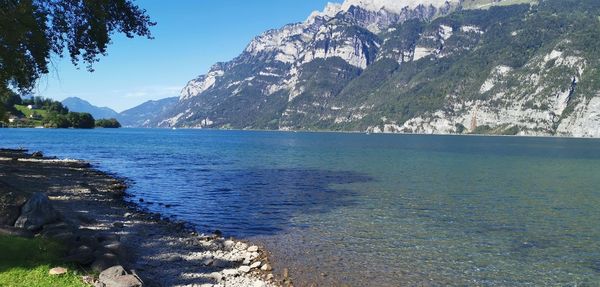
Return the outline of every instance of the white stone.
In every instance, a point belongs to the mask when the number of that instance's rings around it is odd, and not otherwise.
[[[267,264],[264,264],[260,269],[263,271],[271,271],[272,269],[271,265]]]
[[[243,266],[239,267],[239,269],[242,273],[246,273],[250,272],[251,268],[250,266]]]
[[[248,249],[248,245],[245,243],[241,242],[237,242],[235,246],[236,249],[239,250],[246,250]]]
[[[226,269],[222,271],[225,276],[234,276],[238,274],[239,274],[239,270],[237,269]]]

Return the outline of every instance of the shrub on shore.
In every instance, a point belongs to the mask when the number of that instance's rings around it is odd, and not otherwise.
[[[116,119],[112,118],[110,119],[102,119],[96,120],[95,125],[96,127],[101,128],[121,128],[121,124]]]

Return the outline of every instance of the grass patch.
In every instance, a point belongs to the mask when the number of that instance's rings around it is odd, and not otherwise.
[[[81,281],[80,275],[61,260],[65,253],[65,248],[61,244],[51,241],[43,239],[28,239],[6,236],[0,236],[0,286],[7,287],[46,287],[63,286],[67,287],[76,286],[88,286]],[[48,275],[48,271],[52,268],[59,266],[67,267],[69,270],[68,274],[57,276],[52,276]]]
[[[20,105],[14,105],[15,109],[22,113],[28,120],[26,125],[31,126],[42,126],[43,124],[41,119],[44,119],[48,117],[48,111],[40,109],[31,110],[26,107],[28,106]],[[30,117],[33,115],[35,119]]]
[[[20,105],[16,105],[13,107],[19,111],[29,118],[32,115],[36,115],[44,118],[48,116],[48,111],[41,109],[37,109],[31,110],[26,107],[28,106]]]

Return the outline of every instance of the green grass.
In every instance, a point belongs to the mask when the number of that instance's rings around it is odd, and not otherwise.
[[[27,106],[23,105],[14,105],[15,109],[16,109],[25,115],[25,116],[28,120],[29,125],[34,126],[42,126],[43,124],[41,120],[35,119],[30,119],[31,114],[32,115],[37,115],[41,117],[42,120],[48,116],[48,111],[42,109],[38,109],[32,110],[28,109]]]
[[[42,239],[26,239],[14,237],[0,236],[0,286],[5,287],[46,287],[63,286],[67,287],[76,286],[86,286],[81,279],[81,274],[63,263],[61,259],[65,252],[64,247],[58,243]],[[47,274],[51,268],[59,266],[69,268],[68,274],[59,276],[51,276]]]
[[[36,115],[38,115],[42,117],[47,117],[48,115],[48,111],[41,109],[37,109],[31,110],[26,107],[28,106],[20,105],[15,105],[15,108],[21,112],[27,117],[28,117],[33,114]]]

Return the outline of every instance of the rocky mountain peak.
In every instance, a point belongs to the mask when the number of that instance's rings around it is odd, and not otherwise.
[[[159,116],[143,124],[147,126],[176,127],[297,130],[316,129],[419,133],[486,133],[497,134],[599,136],[600,87],[594,80],[600,68],[597,43],[588,37],[600,31],[595,0],[582,0],[568,4],[582,11],[596,11],[574,18],[569,11],[555,12],[568,7],[559,0],[521,2],[517,5],[511,0],[347,0],[343,3],[328,4],[324,10],[312,13],[306,21],[266,32],[255,38],[239,56],[228,62],[216,64],[208,73],[189,82],[182,92],[179,101]],[[548,40],[537,48],[523,49],[538,41],[540,32]],[[539,5],[536,10],[525,4]]]
[[[420,6],[432,6],[437,8],[441,7],[455,4],[459,4],[460,0],[346,0],[341,6],[341,11],[348,11],[352,6],[359,7],[366,10],[374,12],[378,12],[384,10],[392,13],[399,14],[408,9],[414,9]]]

